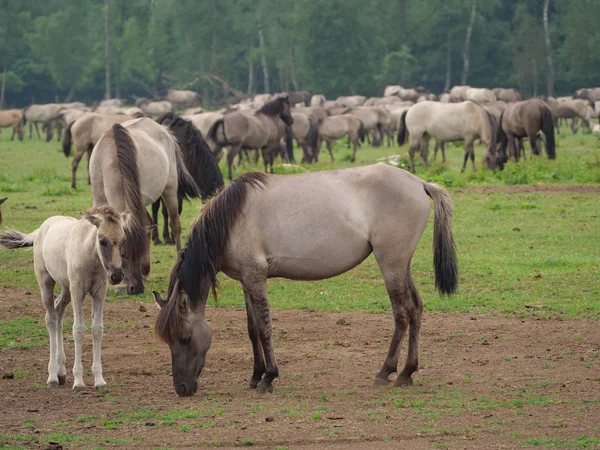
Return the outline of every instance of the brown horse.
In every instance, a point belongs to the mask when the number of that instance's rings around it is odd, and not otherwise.
[[[408,352],[404,368],[396,378],[395,386],[411,385],[413,373],[418,370],[419,339],[423,305],[410,271],[411,259],[427,224],[431,208],[428,197],[432,198],[434,206],[433,246],[436,287],[440,293],[450,295],[456,291],[458,280],[457,257],[451,230],[452,207],[448,194],[442,187],[427,183],[405,171],[385,164],[292,175],[271,175],[253,172],[242,174],[208,203],[193,227],[188,241],[171,272],[167,301],[153,291],[161,310],[156,321],[155,332],[171,347],[173,386],[179,396],[193,395],[211,343],[211,332],[205,317],[205,308],[210,289],[216,295],[217,275],[220,271],[241,283],[247,308],[248,330],[253,349],[254,365],[249,387],[269,392],[273,390],[272,382],[279,374],[275,353],[267,291],[267,279],[277,277],[306,281],[334,277],[355,267],[373,253],[380,268],[391,302],[395,327],[385,362],[375,377],[375,385],[387,385],[391,374],[396,372],[403,338],[410,326]]]
[[[186,167],[198,186],[203,201],[207,200],[224,186],[222,174],[212,153],[201,133],[190,120],[186,120],[170,111],[158,118],[156,122],[166,127],[176,137]],[[152,216],[154,224],[158,225],[158,210],[161,203],[164,222],[163,237],[165,244],[175,244],[175,240],[169,232],[168,223],[168,210],[162,199],[152,203]],[[181,216],[184,196],[183,192],[178,192],[178,214]],[[152,234],[153,243],[157,245],[161,243],[158,234],[158,229],[153,227]]]
[[[328,150],[331,158],[331,162],[335,161],[332,151],[332,144],[346,135],[353,146],[353,153],[351,157],[351,162],[355,162],[357,149],[360,146],[359,141],[364,142],[366,134],[362,121],[357,117],[352,114],[344,114],[340,115],[330,116],[325,118],[319,122],[317,150],[315,154],[315,160],[318,161],[318,155],[320,151],[322,142],[325,141]]]
[[[150,272],[150,248],[148,235],[152,226],[145,207],[162,198],[167,206],[173,234],[179,252],[181,227],[178,212],[178,192],[196,198],[201,195],[194,180],[186,168],[176,139],[169,131],[149,118],[129,120],[122,125],[114,124],[100,139],[94,147],[90,160],[91,186],[94,206],[112,204],[118,211],[131,210],[132,229],[128,232],[124,250],[126,256],[124,268],[128,294],[142,293],[144,289],[142,278]]]
[[[10,110],[4,110],[0,111],[0,129],[3,128],[13,127],[11,138],[11,141],[14,140],[15,134],[16,134],[21,142],[23,140],[24,130],[24,126],[26,123],[26,118],[24,113],[20,110],[16,109]]]
[[[8,199],[6,198],[1,198],[0,201],[0,205],[1,205]],[[0,227],[2,224],[2,213],[0,208]]]
[[[286,135],[286,145],[288,149],[288,155],[291,150],[293,137],[291,132],[286,133],[286,125],[292,126],[293,120],[290,110],[290,104],[286,97],[280,97],[266,104],[255,113],[249,113],[237,111],[226,114],[212,125],[208,133],[208,138],[218,146],[214,150],[215,155],[219,155],[223,147],[231,146],[227,153],[228,177],[232,180],[232,166],[234,159],[241,149],[264,149],[268,155],[275,150],[284,135]],[[265,172],[268,168],[269,159],[265,163]],[[221,129],[223,138],[219,137],[219,129]]]
[[[556,159],[555,149],[554,122],[552,113],[547,104],[539,99],[534,98],[527,100],[508,104],[500,119],[500,123],[501,131],[500,136],[499,161],[501,168],[508,161],[509,157],[514,157],[518,161],[519,155],[515,141],[515,139],[529,138],[532,150],[532,154],[539,155],[540,151],[537,144],[537,136],[539,131],[543,132],[546,142],[546,152],[549,159]]]

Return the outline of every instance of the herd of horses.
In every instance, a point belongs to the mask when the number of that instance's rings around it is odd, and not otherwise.
[[[401,169],[383,164],[294,175],[272,175],[273,158],[293,159],[293,139],[297,140],[306,163],[316,162],[324,140],[333,160],[332,142],[347,135],[354,148],[353,162],[360,142],[370,138],[379,146],[395,132],[401,146],[410,135],[411,172],[418,153],[427,165],[428,143],[431,137],[441,143],[465,140],[464,169],[469,157],[474,165],[474,141],[480,138],[486,148],[484,161],[491,170],[501,169],[509,158],[519,159],[523,138],[529,139],[534,154],[539,154],[538,135],[542,136],[549,158],[555,158],[554,131],[555,116],[549,103],[540,99],[517,100],[502,105],[483,90],[464,89],[464,95],[481,99],[456,101],[459,92],[450,93],[449,101],[433,101],[430,96],[411,105],[400,97],[426,93],[386,88],[391,100],[378,102],[383,106],[368,106],[362,96],[343,97],[327,107],[325,98],[302,93],[255,98],[213,114],[210,122],[202,112],[190,112],[186,118],[167,110],[156,119],[83,110],[63,131],[63,152],[68,156],[75,145],[75,157],[72,164],[72,187],[76,187],[76,169],[83,154],[88,153],[88,173],[93,207],[79,219],[54,215],[29,234],[9,229],[0,234],[0,244],[9,249],[34,246],[34,268],[46,310],[46,322],[50,338],[49,389],[64,384],[66,375],[62,331],[64,309],[73,299],[75,356],[73,389],[84,389],[81,359],[83,333],[82,300],[89,293],[92,298],[93,375],[95,388],[105,387],[101,366],[102,312],[108,284],[121,285],[130,294],[141,294],[151,268],[150,239],[160,242],[156,225],[161,202],[165,219],[163,239],[176,245],[178,255],[170,277],[167,299],[152,291],[159,308],[155,331],[171,348],[174,390],[181,396],[194,394],[212,340],[204,310],[211,289],[215,297],[219,271],[240,282],[244,295],[254,358],[250,387],[270,392],[278,375],[266,285],[268,278],[281,277],[296,280],[319,280],[345,273],[374,253],[391,301],[395,328],[385,362],[375,378],[375,384],[387,384],[398,369],[400,344],[408,329],[409,343],[405,366],[393,382],[397,386],[411,384],[411,375],[418,369],[418,353],[423,304],[410,273],[410,261],[429,219],[431,197],[434,210],[433,261],[437,291],[449,295],[457,291],[458,265],[452,234],[452,205],[446,190]],[[236,177],[226,188],[217,162],[226,153],[229,179],[235,159],[245,151],[262,152],[266,173],[250,172]],[[201,198],[207,202],[192,228],[188,241],[182,249],[180,213],[185,198]],[[52,292],[57,282],[63,289],[55,300]],[[309,102],[311,106],[290,103],[290,99]],[[583,101],[592,102],[591,93],[585,92]],[[146,208],[152,204],[152,218]]]

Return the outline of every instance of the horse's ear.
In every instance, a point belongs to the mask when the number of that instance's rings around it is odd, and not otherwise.
[[[189,297],[184,293],[181,294],[179,301],[179,306],[181,313],[185,313],[190,310],[190,304]]]
[[[0,199],[0,205],[4,203],[7,199],[8,198],[4,198]]]
[[[91,214],[86,211],[82,212],[80,212],[83,218],[87,220],[94,225],[94,226],[99,227],[101,223],[101,218],[95,215]]]
[[[157,225],[156,224],[152,224],[144,227],[144,229],[146,233],[150,233],[155,229],[157,229]]]
[[[165,306],[166,302],[161,296],[159,292],[153,290],[152,293],[156,302],[160,308],[163,308]]]
[[[120,213],[123,223],[125,228],[128,228],[130,225],[132,215],[130,210],[126,210]]]

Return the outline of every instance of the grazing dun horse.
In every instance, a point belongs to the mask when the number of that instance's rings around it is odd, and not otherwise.
[[[315,156],[317,152],[318,130],[318,122],[313,116],[292,110],[291,114],[293,119],[292,130],[294,137],[297,141],[298,147],[302,148],[303,152],[302,162],[311,163],[315,160]]]
[[[490,170],[497,169],[496,152],[496,122],[490,114],[481,106],[475,102],[469,101],[458,103],[443,103],[426,101],[415,104],[403,114],[399,127],[398,138],[398,144],[403,145],[408,134],[411,138],[409,153],[411,164],[410,170],[414,173],[414,154],[419,152],[426,167],[428,167],[428,145],[431,137],[440,142],[450,142],[464,140],[465,146],[462,170],[464,170],[470,156],[475,171],[474,152],[474,140],[480,137],[487,149],[484,160]]]
[[[0,128],[7,128],[12,126],[13,128],[11,137],[11,141],[14,140],[15,134],[16,134],[21,142],[23,140],[24,130],[24,126],[26,123],[26,118],[22,110],[15,109],[7,110],[0,111]]]
[[[272,382],[279,374],[275,353],[267,291],[267,278],[282,277],[294,280],[319,280],[336,276],[354,268],[373,252],[379,266],[391,301],[395,328],[385,362],[375,377],[375,384],[388,384],[390,375],[396,372],[403,337],[410,327],[406,364],[395,380],[395,386],[411,385],[411,376],[418,368],[418,352],[423,305],[410,271],[411,258],[427,224],[431,208],[428,197],[433,199],[435,213],[433,247],[436,287],[441,294],[453,294],[457,287],[457,258],[451,231],[452,206],[446,190],[436,185],[427,183],[403,170],[383,164],[362,167],[282,176],[251,172],[241,175],[206,205],[191,231],[190,237],[171,272],[167,300],[154,291],[154,297],[161,309],[156,321],[155,332],[170,346],[174,389],[179,396],[193,395],[197,390],[197,379],[205,364],[205,357],[211,343],[211,332],[205,317],[205,308],[210,289],[216,295],[217,275],[220,271],[241,283],[247,310],[248,330],[253,349],[254,365],[249,387],[269,392],[273,390]]]
[[[81,213],[84,217],[79,220],[72,217],[60,216],[50,217],[36,230],[29,234],[9,230],[0,235],[0,244],[9,249],[33,246],[35,272],[46,311],[45,321],[49,333],[50,349],[47,388],[55,388],[66,383],[65,355],[63,341],[63,320],[66,306],[73,300],[75,360],[73,368],[74,381],[73,390],[84,390],[82,355],[83,339],[86,327],[83,315],[83,299],[89,293],[92,298],[92,319],[93,359],[92,370],[95,389],[103,389],[106,385],[102,372],[101,355],[101,343],[103,332],[103,310],[108,284],[118,284],[123,278],[121,250],[124,242],[129,219],[129,211],[117,212],[112,206],[104,205]],[[56,300],[53,293],[56,282],[63,287]]]
[[[362,120],[351,114],[345,114],[326,117],[319,122],[318,131],[318,135],[317,150],[315,154],[315,160],[318,161],[318,155],[320,151],[322,142],[325,141],[328,150],[331,158],[331,162],[335,161],[332,151],[332,144],[342,137],[347,136],[353,146],[353,153],[351,157],[351,162],[355,161],[357,149],[360,146],[359,141],[364,142],[366,134]]]
[[[223,178],[214,156],[199,130],[189,121],[173,113],[167,113],[157,119],[157,123],[167,127],[177,140],[180,149],[183,155],[185,165],[198,187],[203,201],[207,200],[224,186]],[[168,225],[169,216],[166,206],[162,201],[164,222],[163,237],[165,244],[175,244],[175,240],[169,232]],[[152,204],[152,222],[158,226],[158,211],[161,201],[159,200]],[[178,213],[181,217],[184,196],[182,192],[178,192]],[[157,245],[161,244],[157,228],[153,228],[152,233],[153,242]]]
[[[526,137],[529,138],[532,154],[539,155],[540,151],[537,144],[537,136],[539,131],[543,132],[546,143],[546,152],[549,159],[556,159],[555,149],[554,122],[552,114],[547,104],[541,100],[535,98],[527,100],[508,104],[500,120],[501,134],[499,153],[499,163],[502,165],[508,161],[509,157],[513,157],[518,161],[519,155],[515,141]]]
[[[181,226],[178,211],[178,193],[188,197],[200,197],[200,192],[194,180],[186,168],[176,139],[167,129],[148,118],[132,119],[122,124],[115,124],[103,135],[95,146],[90,161],[90,172],[93,201],[94,205],[112,204],[118,211],[131,210],[132,224],[128,232],[124,250],[126,256],[124,265],[126,288],[129,294],[143,293],[144,289],[143,278],[150,272],[150,250],[148,234],[152,227],[150,218],[145,208],[160,198],[166,205],[178,252],[181,246],[180,241]]]
[[[290,129],[286,130],[286,125],[292,126],[293,120],[290,110],[290,104],[286,97],[280,97],[266,104],[255,113],[248,113],[237,111],[226,114],[212,125],[208,133],[208,138],[216,144],[214,152],[218,160],[223,147],[231,146],[227,153],[228,177],[232,180],[232,167],[234,159],[241,149],[264,149],[266,154],[270,154],[278,147],[283,136],[286,135],[286,146],[290,151],[293,137]],[[268,157],[264,162],[266,171],[272,159]]]

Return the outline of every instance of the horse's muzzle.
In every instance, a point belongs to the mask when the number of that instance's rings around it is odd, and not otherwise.
[[[191,396],[195,394],[197,392],[198,386],[197,381],[194,381],[193,386],[188,386],[188,384],[184,383],[182,383],[175,385],[175,390],[178,396],[183,397]]]
[[[142,284],[136,285],[138,284],[134,285],[128,285],[127,288],[127,293],[131,295],[135,295],[144,293],[144,285]]]
[[[123,279],[124,277],[124,273],[122,269],[114,269],[116,270],[110,272],[109,277],[109,281],[112,285],[116,285],[120,283]]]

